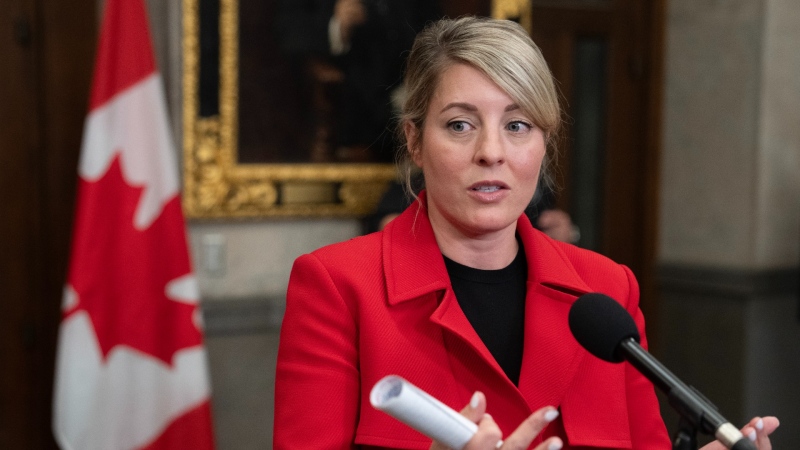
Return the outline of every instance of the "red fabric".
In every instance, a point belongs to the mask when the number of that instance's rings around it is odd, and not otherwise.
[[[144,450],[164,450],[177,449],[210,450],[214,449],[213,442],[213,437],[211,433],[212,426],[210,402],[206,401],[172,421],[164,432],[152,443],[141,449]]]
[[[644,337],[644,321],[638,306],[638,287],[630,271],[600,255],[550,239],[534,229],[523,215],[517,223],[529,266],[524,352],[519,387],[513,386],[475,333],[456,301],[426,213],[414,204],[383,231],[324,248],[296,259],[289,285],[277,366],[274,439],[274,449],[348,449],[357,445],[394,448],[427,449],[431,440],[370,406],[368,395],[373,385],[386,374],[398,374],[459,411],[477,389],[487,394],[488,410],[507,436],[533,411],[549,404],[560,408],[561,416],[544,431],[534,444],[553,434],[561,435],[568,449],[595,447],[646,450],[671,448],[652,384],[626,364],[608,364],[588,354],[573,338],[566,322],[570,306],[579,295],[598,291],[619,300],[633,316]]]
[[[55,438],[62,448],[76,449],[185,448],[208,449],[213,447],[209,392],[196,283],[192,270],[178,188],[178,178],[164,100],[152,50],[144,0],[107,0],[103,20],[81,160],[75,223],[56,364],[53,425]]]
[[[148,22],[144,2],[140,0],[117,0],[105,2],[104,16],[100,36],[90,100],[90,110],[94,110],[108,101],[115,95],[156,71],[155,59],[151,48]]]
[[[133,215],[142,195],[143,187],[129,186],[124,179],[121,167],[121,157],[117,155],[104,176],[95,182],[80,179],[76,218],[68,282],[80,297],[79,303],[64,313],[64,319],[79,311],[86,311],[90,316],[104,360],[117,345],[127,346],[158,358],[168,365],[172,365],[174,354],[181,349],[202,345],[202,334],[192,321],[198,305],[173,301],[167,297],[165,286],[172,280],[191,273],[191,269],[179,194],[167,203],[158,217],[147,229],[139,230],[133,226]]]

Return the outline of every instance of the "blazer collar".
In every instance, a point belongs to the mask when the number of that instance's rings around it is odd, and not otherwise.
[[[429,293],[446,289],[450,284],[442,254],[438,247],[427,213],[424,190],[415,202],[398,217],[388,224],[383,233],[383,263],[386,276],[387,291],[389,304],[392,305],[417,298]]]
[[[428,293],[449,288],[450,284],[443,258],[436,241],[427,213],[426,193],[423,191],[415,202],[398,217],[388,224],[383,234],[383,263],[386,276],[388,299],[392,305],[417,298]],[[522,215],[517,222],[517,230],[522,240],[528,264],[528,281],[536,286],[546,286],[565,293],[573,293],[577,296],[590,291],[589,287],[583,282],[559,245],[541,232],[533,228],[526,216]]]
[[[528,291],[526,299],[525,319],[526,329],[519,391],[531,410],[546,405],[559,405],[585,353],[571,334],[567,321],[569,309],[578,296],[591,291],[580,277],[566,255],[561,245],[534,228],[526,216],[522,214],[516,226],[522,241],[528,264]],[[389,304],[393,305],[417,299],[431,301],[430,293],[443,292],[434,297],[438,303],[429,319],[468,344],[513,391],[513,386],[472,327],[459,306],[453,293],[442,255],[438,247],[427,215],[424,191],[419,200],[386,227],[383,237],[383,254]]]
[[[571,334],[568,322],[569,309],[578,296],[592,291],[577,272],[564,251],[564,244],[551,239],[539,230],[534,229],[524,214],[518,221],[517,229],[524,246],[528,263],[528,289],[525,312],[525,328],[522,368],[518,388],[532,410],[547,405],[559,406],[583,358],[586,354]]]
[[[534,228],[524,214],[517,222],[517,231],[523,243],[529,270],[525,314],[525,336],[519,386],[514,386],[506,377],[461,310],[453,293],[441,253],[438,247],[427,215],[424,191],[419,200],[387,226],[383,234],[383,260],[389,305],[412,301],[437,303],[420,305],[421,311],[432,311],[429,320],[442,328],[445,341],[456,339],[467,346],[446,344],[450,350],[459,352],[468,347],[469,355],[460,354],[459,358],[450,353],[453,376],[468,386],[485,386],[488,392],[494,393],[493,407],[515,412],[517,420],[522,420],[533,411],[546,405],[562,407],[567,392],[588,353],[580,347],[569,330],[568,317],[570,307],[579,296],[591,291],[567,255],[572,253],[567,245],[553,240]],[[565,413],[562,420],[574,432],[569,439],[579,439],[582,434],[596,434],[591,416]],[[462,363],[466,360],[472,360],[468,365]]]

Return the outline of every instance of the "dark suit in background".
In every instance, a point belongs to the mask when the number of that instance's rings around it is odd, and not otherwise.
[[[401,84],[405,58],[412,45],[417,32],[428,22],[442,17],[438,2],[429,0],[364,0],[367,20],[353,30],[348,51],[340,55],[332,55],[328,27],[337,0],[280,0],[275,27],[279,44],[283,53],[298,62],[310,58],[317,58],[339,69],[344,77],[333,94],[334,118],[332,142],[334,147],[369,148],[373,161],[392,162],[396,145],[393,135],[393,111],[391,103],[392,92]]]

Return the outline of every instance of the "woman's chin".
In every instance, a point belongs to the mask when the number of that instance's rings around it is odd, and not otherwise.
[[[486,235],[490,235],[499,232],[510,229],[515,229],[518,216],[502,218],[496,214],[485,217],[478,216],[469,221],[463,228],[466,234],[472,237],[478,237]]]

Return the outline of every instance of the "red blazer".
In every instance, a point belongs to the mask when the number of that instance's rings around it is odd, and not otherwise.
[[[583,293],[600,292],[618,300],[632,314],[644,338],[644,319],[638,307],[638,286],[630,270],[598,254],[553,240],[533,228],[525,215],[516,223],[528,262],[528,285],[525,314],[525,338],[519,386],[513,385],[477,335],[459,307],[424,207],[416,202],[382,231],[322,248],[296,259],[290,278],[278,356],[275,392],[274,450],[284,449],[429,448],[430,439],[370,406],[369,393],[373,385],[388,373],[400,375],[458,411],[463,408],[477,389],[486,394],[489,412],[507,436],[533,411],[549,404],[558,407],[562,415],[547,427],[534,444],[551,435],[561,435],[566,448],[671,449],[652,384],[627,364],[610,364],[593,357],[576,342],[568,327],[568,312],[573,301]]]

